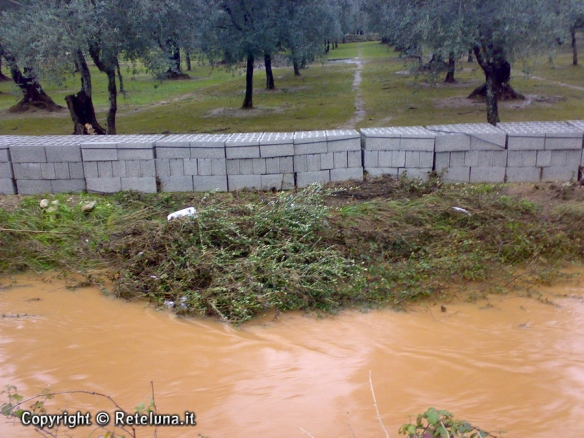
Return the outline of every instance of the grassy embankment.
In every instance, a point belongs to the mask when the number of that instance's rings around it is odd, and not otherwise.
[[[138,194],[54,196],[60,203],[53,213],[39,208],[40,197],[4,197],[0,206],[0,273],[4,275],[25,270],[40,271],[51,270],[84,271],[93,282],[97,268],[113,279],[115,293],[121,297],[145,299],[159,305],[171,300],[179,314],[216,316],[234,322],[244,321],[268,309],[332,311],[346,306],[387,305],[401,308],[410,301],[429,298],[447,300],[458,294],[471,298],[517,285],[532,286],[555,277],[560,267],[581,263],[584,256],[584,188],[579,185],[449,185],[434,179],[426,183],[389,179],[367,181],[352,188],[339,185],[324,189],[319,187],[279,194],[246,192],[218,194]],[[166,222],[167,213],[193,204],[199,211],[198,218]],[[81,213],[79,200],[98,200],[92,213]],[[465,208],[472,216],[458,212],[451,207]],[[473,287],[475,281],[483,282],[480,290]]]
[[[278,131],[328,129],[344,125],[351,119],[354,109],[354,93],[351,87],[355,65],[340,63],[317,63],[302,71],[302,77],[294,77],[291,67],[274,69],[277,90],[266,91],[264,70],[257,69],[254,81],[256,110],[240,111],[244,93],[244,78],[241,71],[230,72],[197,65],[190,74],[193,80],[158,82],[148,73],[142,72],[133,76],[127,71],[125,79],[126,95],[119,98],[118,132],[123,133]],[[330,59],[355,58],[360,50],[364,62],[361,89],[367,115],[358,127],[445,123],[486,122],[484,102],[467,100],[466,96],[485,79],[477,64],[461,60],[456,73],[457,83],[448,85],[408,74],[408,65],[394,50],[376,42],[340,44],[328,54]],[[505,102],[500,105],[501,120],[506,121],[584,119],[584,91],[559,85],[555,81],[584,87],[584,68],[571,66],[571,50],[567,45],[559,47],[552,65],[545,59],[532,60],[528,66],[529,73],[545,80],[529,78],[521,73],[527,67],[517,61],[512,85],[528,98],[524,101]],[[72,130],[67,110],[58,113],[10,114],[6,110],[19,100],[19,92],[12,83],[0,83],[0,134],[67,134]],[[108,103],[105,76],[93,69],[95,102],[100,120],[104,121]],[[60,86],[43,83],[48,93],[62,105],[64,95],[78,91],[79,78],[72,78]]]

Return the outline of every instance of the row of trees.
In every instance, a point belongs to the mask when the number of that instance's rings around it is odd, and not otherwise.
[[[430,69],[445,65],[447,72],[446,81],[453,81],[456,61],[467,56],[477,61],[485,75],[485,84],[473,92],[472,97],[480,94],[486,97],[488,122],[494,124],[499,123],[498,100],[504,98],[515,98],[519,96],[509,85],[512,62],[542,53],[548,53],[567,40],[571,41],[574,49],[574,63],[578,64],[575,40],[575,29],[584,23],[584,0],[364,0],[364,9],[368,15],[370,24],[383,38],[405,54],[421,61],[423,54],[430,54],[432,59],[425,67]]]
[[[117,91],[123,90],[123,79],[119,60],[139,61],[157,77],[169,79],[185,77],[181,67],[181,51],[188,61],[194,56],[211,63],[223,63],[230,67],[246,65],[246,90],[243,108],[253,108],[253,80],[254,66],[259,58],[265,63],[268,89],[276,87],[270,64],[277,53],[289,59],[297,76],[306,64],[322,56],[330,43],[341,39],[346,32],[351,32],[358,22],[349,18],[356,13],[353,0],[39,0],[0,0],[0,54],[10,69],[12,78],[23,91],[23,98],[17,107],[38,106],[51,110],[59,107],[41,88],[39,78],[60,81],[73,71],[79,72],[81,79],[80,91],[65,98],[77,133],[116,134]],[[92,97],[92,79],[88,63],[90,59],[107,78],[109,101],[106,128],[102,127],[96,118]]]

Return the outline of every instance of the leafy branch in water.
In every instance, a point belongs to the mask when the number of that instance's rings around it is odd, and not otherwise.
[[[12,385],[7,385],[0,395],[7,396],[7,401],[0,406],[0,414],[11,420],[22,422],[22,417],[25,412],[30,412],[31,417],[43,415],[47,414],[46,402],[60,395],[86,394],[103,398],[111,402],[117,411],[123,412],[125,416],[130,415],[111,396],[104,394],[91,391],[77,390],[67,391],[51,392],[49,388],[44,389],[41,394],[34,395],[26,399],[17,392],[17,387]],[[127,435],[117,435],[116,430],[117,428],[132,438],[136,438],[137,434],[134,426],[128,427],[117,425],[110,428],[99,425],[94,429],[106,431],[105,438],[122,438]],[[148,404],[143,402],[135,408],[135,413],[142,415],[152,412],[158,414],[157,407],[155,403],[153,382],[151,382],[151,396]],[[64,434],[59,435],[60,423],[50,430],[42,426],[37,426],[33,421],[34,430],[41,435],[47,437],[56,438]],[[69,428],[71,424],[64,424],[63,427]],[[155,426],[154,437],[157,433],[157,426]],[[29,402],[31,403],[28,407],[26,406]],[[65,433],[64,436],[70,436]],[[88,435],[91,436],[93,432]]]
[[[432,407],[425,412],[418,415],[415,423],[409,423],[405,424],[400,428],[399,433],[404,435],[408,438],[484,438],[491,437],[496,438],[503,435],[496,435],[478,428],[464,420],[456,420],[450,412],[443,410],[437,410]]]

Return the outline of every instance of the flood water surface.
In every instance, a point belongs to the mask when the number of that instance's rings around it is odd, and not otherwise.
[[[444,312],[437,306],[401,313],[385,310],[366,312],[352,311],[322,319],[297,313],[280,315],[276,321],[270,316],[238,328],[212,321],[177,318],[144,305],[107,298],[95,288],[68,290],[61,281],[42,282],[19,277],[14,286],[0,291],[0,385],[14,384],[22,395],[34,395],[50,385],[52,391],[73,390],[97,391],[111,396],[131,413],[140,402],[148,402],[152,380],[159,413],[173,414],[195,411],[197,427],[159,428],[158,437],[306,437],[304,430],[314,437],[360,437],[384,436],[373,403],[369,377],[370,372],[381,418],[391,437],[398,436],[397,430],[410,417],[432,406],[447,410],[487,430],[507,430],[505,437],[548,437],[561,430],[561,436],[584,436],[584,285],[557,286],[544,291],[557,305],[530,298],[494,296],[476,303],[448,303]],[[107,399],[83,394],[57,397],[50,406],[95,414],[101,410],[113,410]],[[38,436],[34,431],[0,421],[0,436]],[[74,436],[87,436],[92,429],[82,428],[67,432]],[[140,437],[153,435],[141,430]],[[9,278],[0,283],[7,287]]]

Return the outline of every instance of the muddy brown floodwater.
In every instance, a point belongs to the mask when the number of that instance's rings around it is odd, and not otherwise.
[[[297,313],[284,314],[274,321],[271,316],[239,328],[201,319],[182,319],[137,303],[128,303],[104,296],[95,287],[69,291],[60,280],[45,282],[18,277],[12,287],[0,291],[0,385],[13,384],[23,395],[34,395],[50,385],[52,391],[73,390],[97,391],[110,395],[129,411],[148,398],[150,381],[154,381],[156,402],[161,413],[196,412],[198,425],[186,428],[160,428],[158,437],[307,437],[301,428],[315,437],[383,437],[373,404],[369,382],[370,369],[381,417],[391,437],[398,437],[397,429],[412,416],[431,406],[447,410],[488,430],[505,429],[507,438],[563,436],[584,436],[584,284],[539,289],[558,305],[550,305],[532,298],[494,296],[476,303],[449,303],[445,313],[437,306],[401,313],[385,310],[366,312],[351,311],[322,319]],[[95,396],[77,395],[53,399],[50,406],[92,413],[112,408],[108,402]],[[36,437],[34,430],[0,420],[0,437]],[[89,427],[67,431],[73,436],[89,436]],[[138,437],[152,436],[151,431],[139,430]],[[11,279],[3,279],[2,286],[11,285]]]

